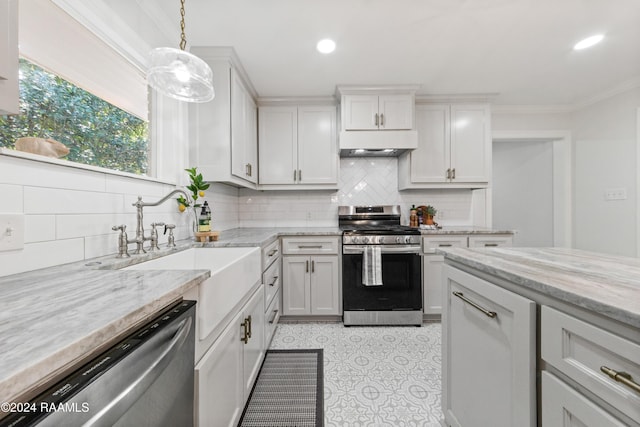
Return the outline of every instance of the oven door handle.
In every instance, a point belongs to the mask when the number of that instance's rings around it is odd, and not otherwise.
[[[421,250],[420,246],[389,246],[381,245],[381,253],[412,254],[420,254]],[[366,247],[372,245],[343,245],[343,254],[363,254]]]

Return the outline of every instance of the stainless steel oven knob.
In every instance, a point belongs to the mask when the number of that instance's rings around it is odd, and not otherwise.
[[[412,243],[412,239],[411,236],[406,236],[405,239],[405,243],[410,244],[408,243]]]
[[[397,236],[395,240],[396,242],[396,243],[400,244],[404,242],[402,242],[402,238],[401,236]]]

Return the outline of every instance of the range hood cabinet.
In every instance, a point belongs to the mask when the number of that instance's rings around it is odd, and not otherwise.
[[[417,131],[412,130],[390,131],[341,131],[339,137],[340,157],[396,157],[409,150],[417,149],[418,145],[418,136]]]

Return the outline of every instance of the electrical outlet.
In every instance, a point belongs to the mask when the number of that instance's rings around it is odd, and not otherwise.
[[[0,214],[0,251],[6,251],[23,249],[24,245],[24,214]]]
[[[605,200],[607,201],[618,200],[626,200],[627,198],[627,192],[626,188],[617,188],[613,189],[606,189],[605,192]]]

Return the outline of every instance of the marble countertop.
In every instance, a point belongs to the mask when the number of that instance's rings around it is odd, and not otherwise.
[[[640,329],[640,259],[562,248],[448,248],[437,250],[444,254],[446,259],[456,262],[563,301],[635,327]]]
[[[181,297],[185,292],[210,276],[209,270],[169,271],[127,271],[67,270],[63,275],[58,269],[45,269],[32,272],[0,278],[0,300],[2,304],[0,315],[0,402],[8,402],[32,388],[48,381],[53,373],[67,368],[96,349],[109,343]]]
[[[515,233],[513,230],[509,230],[491,229],[482,227],[466,226],[444,226],[440,229],[419,229],[423,235],[449,235],[464,234],[479,235],[502,234],[506,234],[511,235]]]

